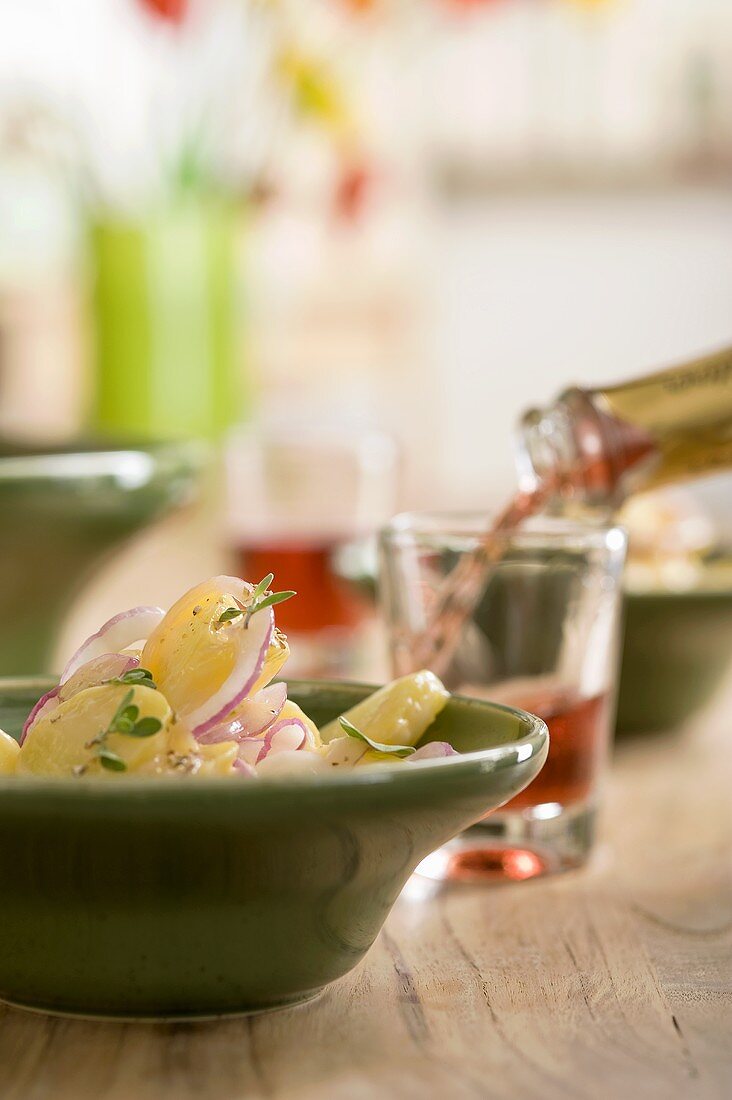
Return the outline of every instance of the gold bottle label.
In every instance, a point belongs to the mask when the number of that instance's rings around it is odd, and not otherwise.
[[[732,347],[725,350],[633,382],[595,391],[592,395],[595,406],[604,413],[641,431],[653,441],[656,457],[646,468],[645,487],[697,476],[732,467]]]

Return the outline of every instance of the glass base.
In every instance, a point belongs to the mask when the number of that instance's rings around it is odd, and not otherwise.
[[[518,812],[497,812],[428,856],[417,867],[416,874],[435,881],[474,883],[509,883],[559,873],[582,866],[586,861],[594,844],[596,808],[588,803],[564,807],[557,803],[545,803],[527,810]]]

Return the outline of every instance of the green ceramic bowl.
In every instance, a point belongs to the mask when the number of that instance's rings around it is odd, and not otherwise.
[[[206,453],[198,445],[186,443],[100,448],[89,445],[41,452],[0,444],[0,674],[5,677],[50,670],[51,655],[62,620],[89,574],[135,533],[194,496]]]
[[[732,663],[732,582],[717,588],[710,587],[682,592],[654,591],[626,594],[624,601],[624,637],[618,696],[617,731],[622,734],[676,729],[709,701],[725,677]]]
[[[545,723],[526,713],[480,701],[454,697],[424,739],[447,740],[467,756],[409,763],[336,775],[256,783],[221,780],[34,780],[9,777],[0,781],[0,1000],[52,1012],[139,1018],[195,1018],[263,1010],[307,999],[355,966],[373,942],[405,882],[425,855],[525,787],[539,772],[549,747]],[[290,682],[290,695],[321,725],[374,691],[368,686],[339,683]],[[37,681],[0,681],[0,726],[16,735],[31,704],[49,684]]]

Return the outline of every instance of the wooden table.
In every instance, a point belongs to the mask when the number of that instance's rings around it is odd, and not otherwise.
[[[720,706],[681,736],[649,738],[619,747],[605,807],[603,840],[592,868],[556,879],[496,888],[458,887],[428,898],[409,886],[362,966],[311,1004],[266,1016],[198,1025],[120,1025],[47,1018],[0,1007],[0,1097],[4,1100],[223,1100],[260,1097],[335,1100],[382,1098],[504,1098],[514,1100],[723,1098],[732,1096],[732,722]]]

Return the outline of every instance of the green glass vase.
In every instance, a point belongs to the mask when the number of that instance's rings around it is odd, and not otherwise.
[[[237,373],[238,286],[236,256],[236,218],[234,209],[223,201],[187,199],[139,222],[116,219],[99,220],[91,226],[89,237],[94,366],[91,430],[97,437],[114,439],[134,437],[152,439],[219,438],[242,412]]]

